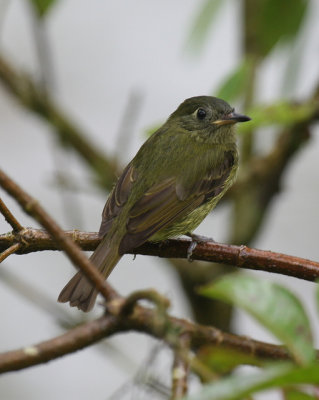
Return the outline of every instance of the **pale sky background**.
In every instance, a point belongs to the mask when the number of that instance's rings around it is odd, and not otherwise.
[[[123,163],[132,157],[144,140],[146,129],[165,120],[184,99],[195,95],[214,94],[220,83],[240,60],[240,37],[239,2],[227,0],[201,54],[194,56],[184,51],[187,37],[200,2],[193,0],[158,1],[144,0],[128,1],[60,0],[49,14],[46,25],[53,63],[53,94],[61,108],[109,155],[115,150],[120,123],[129,94],[136,90],[142,97],[141,111],[131,133],[129,148],[123,158]],[[86,174],[75,156],[68,153],[57,161],[54,137],[46,123],[22,109],[0,84],[0,164],[5,171],[43,204],[64,228],[97,231],[106,196],[89,184]],[[134,360],[133,365],[113,358],[111,349],[107,353],[98,345],[38,367],[4,375],[0,380],[0,397],[7,400],[26,399],[105,399],[132,376],[156,342],[141,334],[124,334],[106,341]],[[254,247],[272,250],[318,260],[319,217],[318,208],[319,195],[318,172],[319,131],[317,125],[311,141],[297,156],[290,167],[280,194],[272,205],[267,221]],[[36,343],[59,335],[63,330],[47,312],[32,304],[0,282],[1,320],[0,352]],[[137,289],[153,287],[170,298],[172,303],[172,315],[189,317],[189,311],[173,273],[160,259],[139,256],[133,263],[131,256],[125,256],[112,274],[110,282],[124,295]],[[16,66],[35,74],[39,71],[27,3],[21,0],[0,0],[0,49]],[[63,254],[42,252],[25,256],[11,256],[0,268],[15,273],[54,300],[73,273],[73,268]],[[314,0],[299,44],[303,49],[301,67],[293,92],[295,99],[308,97],[318,77],[319,63],[319,2]],[[268,102],[279,96],[286,64],[292,52],[279,50],[264,64],[260,74],[258,98]],[[53,183],[56,164],[71,171],[83,190],[75,195],[82,214],[81,219],[65,218],[59,192]],[[260,277],[282,283],[300,294],[312,318],[318,346],[319,330],[312,283],[264,273],[255,273]],[[225,238],[228,210],[222,207],[208,218],[196,231],[221,241]],[[266,332],[240,311],[237,317],[237,332],[262,340],[275,341]],[[15,202],[1,192],[1,196],[24,225],[36,227],[35,222],[21,212]],[[270,130],[265,130],[258,141],[259,151],[265,151],[272,136]],[[57,306],[72,316],[79,314],[65,305]],[[0,233],[11,229],[0,217]],[[100,309],[95,307],[95,315],[100,315]]]

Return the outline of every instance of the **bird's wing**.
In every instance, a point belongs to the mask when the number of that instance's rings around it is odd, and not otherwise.
[[[122,173],[112,191],[106,203],[102,213],[102,220],[99,232],[99,237],[104,237],[109,230],[114,220],[118,215],[128,198],[132,188],[132,186],[136,178],[136,171],[130,162],[127,166]]]
[[[190,185],[184,184],[177,181],[175,177],[168,178],[159,183],[154,185],[148,190],[143,195],[132,207],[129,212],[126,227],[126,232],[120,243],[119,249],[119,253],[122,254],[142,244],[157,232],[179,220],[182,216],[188,214],[195,209],[219,194],[223,189],[225,183],[231,172],[234,162],[234,158],[231,152],[226,152],[223,164],[215,168],[208,168],[206,172],[201,179]]]
[[[209,166],[207,167],[205,172],[199,180],[193,182],[186,177],[185,175],[184,180],[178,183],[176,189],[179,200],[184,200],[188,198],[195,193],[201,193],[205,195],[204,203],[208,201],[212,198],[218,195],[223,189],[224,185],[232,170],[235,163],[235,155],[233,151],[225,151],[223,155],[223,162],[219,163],[215,167]]]

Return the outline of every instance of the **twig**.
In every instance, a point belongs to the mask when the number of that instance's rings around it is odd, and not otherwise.
[[[122,314],[123,318],[136,310],[137,306],[137,302],[140,300],[146,300],[152,303],[156,306],[156,312],[154,315],[153,326],[154,332],[157,331],[155,335],[162,338],[166,337],[166,341],[170,335],[171,325],[170,327],[167,311],[170,304],[169,300],[154,289],[148,290],[139,290],[134,292],[127,297],[126,297],[122,306],[120,309],[120,313]],[[108,305],[106,305],[106,310],[109,311],[110,310]],[[175,346],[175,344],[170,339],[171,345]],[[115,303],[118,303],[118,300],[115,300]],[[107,303],[111,304],[112,302]]]
[[[189,364],[185,358],[180,355],[179,351],[175,351],[175,354],[172,371],[172,387],[171,400],[178,400],[183,398],[187,393],[188,386],[188,382]],[[189,337],[186,335],[181,335],[179,339],[179,343],[180,347],[187,351],[189,347]]]
[[[246,269],[251,269],[268,272],[282,274],[310,281],[314,281],[319,278],[319,262],[314,261],[270,251],[256,249],[245,246],[239,246],[210,242],[199,243],[193,252],[192,259],[196,260],[214,262],[235,266]],[[25,228],[18,236],[11,232],[6,234],[0,235],[0,252],[11,246],[19,240],[24,243],[16,254],[24,254],[37,251],[50,250],[57,250],[61,249],[60,245],[52,239],[48,233],[42,230],[29,228]],[[164,242],[156,243],[146,243],[138,248],[133,250],[130,254],[136,254],[156,256],[164,258],[177,258],[186,259],[189,245],[189,240],[183,239],[171,239]],[[64,234],[84,250],[89,251],[95,249],[100,240],[97,233],[87,232],[75,231],[65,231]]]
[[[12,227],[14,232],[18,232],[23,230],[23,228],[16,218],[13,215],[7,207],[1,198],[0,199],[0,211],[3,215],[5,219]]]
[[[0,373],[18,370],[47,362],[86,347],[104,338],[120,332],[135,331],[149,334],[157,338],[163,339],[163,333],[157,329],[156,318],[156,311],[143,307],[137,306],[134,311],[130,316],[114,315],[109,314],[90,322],[86,323],[50,340],[39,343],[22,349],[11,351],[0,354]],[[195,350],[206,344],[239,351],[264,361],[277,360],[291,360],[288,352],[284,347],[253,340],[246,337],[225,333],[215,328],[199,325],[185,320],[172,317],[168,317],[169,324],[176,331],[186,335],[190,338],[190,347]]]
[[[82,325],[69,331],[68,332],[53,339],[34,345],[20,349],[0,354],[0,373],[18,370],[35,365],[41,364],[88,346],[91,344],[96,342],[104,337],[109,336],[114,333],[117,326],[117,321],[113,317],[108,316]]]
[[[0,254],[0,263],[4,261],[8,256],[16,252],[20,247],[21,246],[20,243],[16,243],[14,244],[1,253]]]
[[[132,380],[132,384],[142,391],[143,389],[147,392],[150,398],[151,393],[155,393],[164,400],[166,400],[169,398],[171,391],[167,384],[162,381],[160,375],[158,375],[157,359],[160,359],[160,354],[164,348],[167,352],[167,348],[165,348],[165,343],[161,342],[155,344],[150,350],[147,355],[145,359],[140,362],[140,366]],[[116,400],[121,397],[115,397]]]
[[[50,92],[50,88],[52,90],[55,83],[55,77],[51,45],[50,41],[48,40],[48,36],[47,27],[45,23],[45,18],[38,13],[36,7],[33,2],[29,2],[29,7],[30,15],[33,37],[36,49],[38,65],[40,72],[40,86],[42,90],[44,95]]]
[[[161,295],[154,289],[148,290],[140,290],[134,292],[125,299],[125,303],[121,309],[121,313],[124,315],[132,312],[134,307],[139,300],[147,300],[155,304],[158,310],[162,312],[166,312],[170,304],[169,300],[165,297]]]
[[[314,261],[279,253],[251,248],[244,246],[237,246],[211,242],[198,244],[192,255],[192,259],[222,263],[246,269],[261,270],[274,273],[278,273],[303,279],[313,281],[319,277],[319,263]],[[187,258],[187,252],[189,245],[189,241],[181,239],[172,239],[159,244],[155,243],[148,243],[138,248],[134,253],[148,255],[156,255],[160,257],[171,258]]]
[[[61,249],[64,250],[69,258],[76,267],[81,269],[90,282],[95,285],[96,289],[103,295],[106,300],[111,299],[115,295],[113,290],[104,280],[100,273],[92,264],[78,246],[72,241],[70,237],[66,236],[61,228],[57,224],[45,211],[38,202],[26,193],[1,170],[0,171],[0,184],[20,205],[24,210],[27,213],[37,220],[51,235]]]

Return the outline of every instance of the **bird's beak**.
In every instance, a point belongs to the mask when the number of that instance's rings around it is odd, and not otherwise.
[[[230,124],[234,124],[238,122],[244,122],[249,121],[252,119],[250,117],[240,114],[233,112],[232,112],[222,117],[224,118],[213,121],[213,124],[218,126],[223,125]]]

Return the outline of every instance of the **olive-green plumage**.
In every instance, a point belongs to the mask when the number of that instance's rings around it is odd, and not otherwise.
[[[234,123],[248,121],[248,117],[234,113],[233,109],[224,101],[214,97],[200,96],[185,100],[168,119],[165,124],[144,143],[136,155],[123,171],[111,193],[103,210],[100,234],[103,239],[90,258],[106,279],[123,254],[147,241],[158,241],[192,232],[213,208],[235,180],[238,164],[238,156],[234,128]],[[70,306],[76,306],[84,311],[89,311],[95,303],[97,292],[79,271],[63,289],[58,300],[62,302],[70,301]]]

